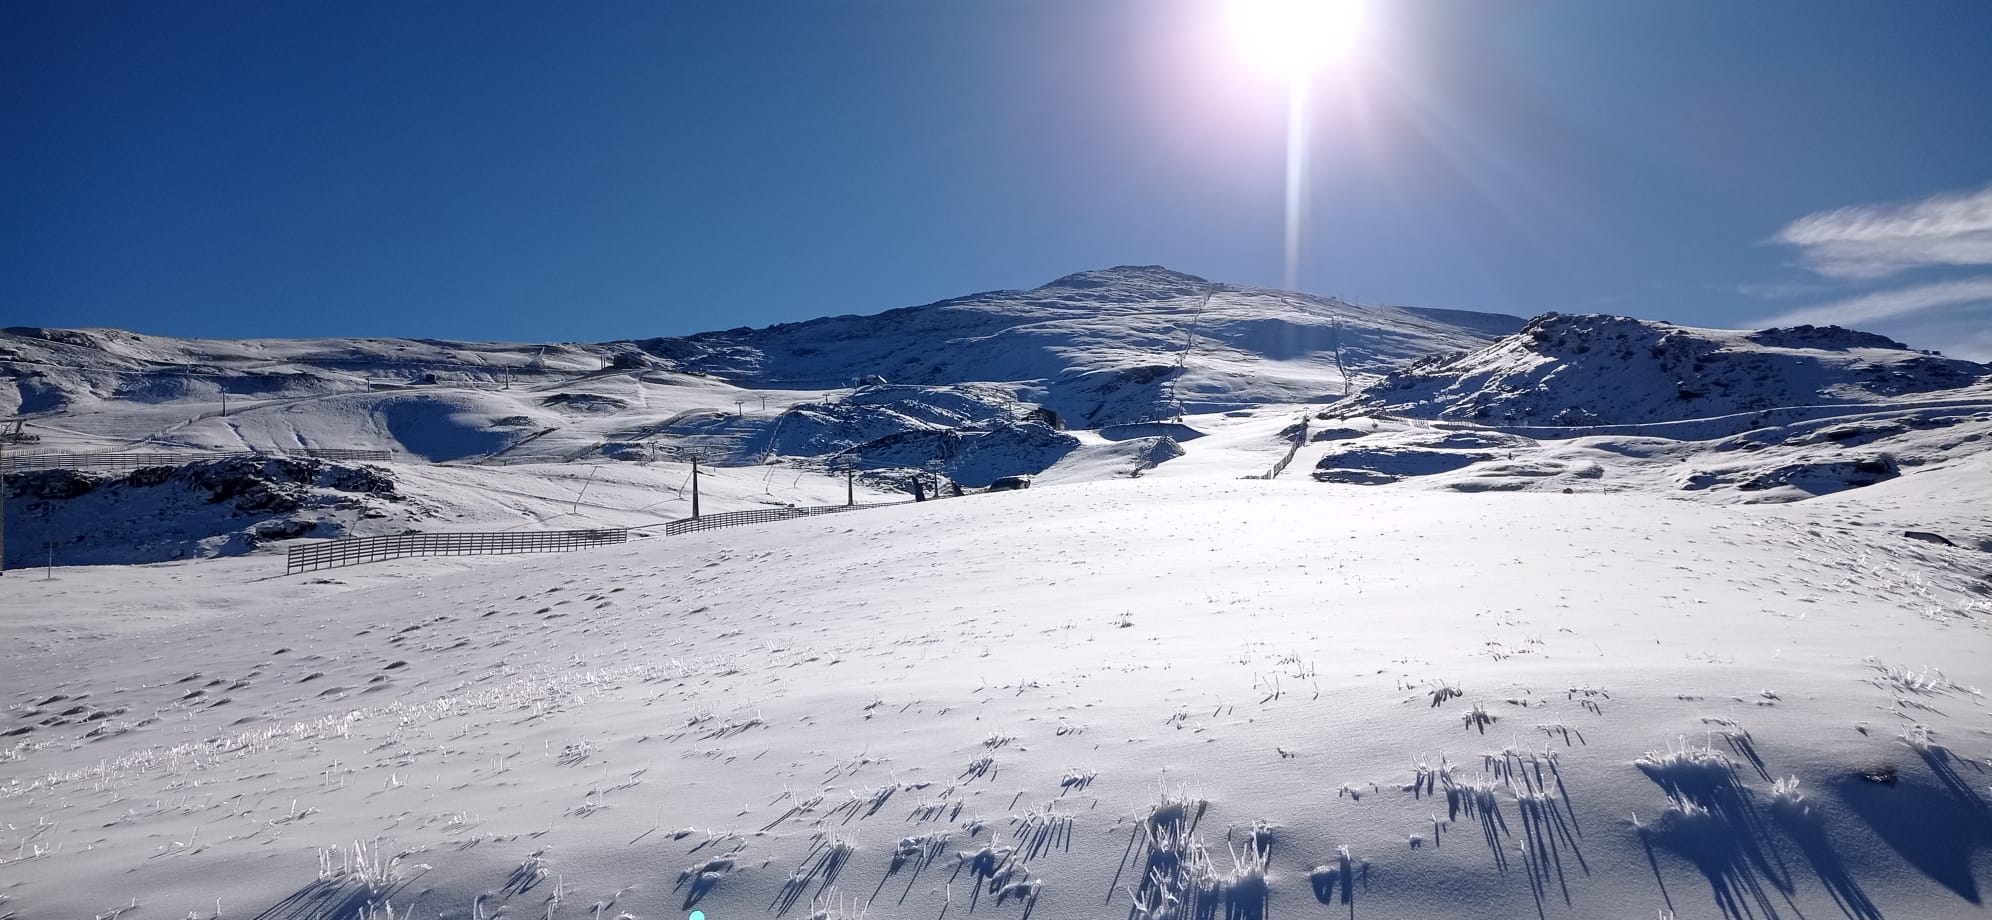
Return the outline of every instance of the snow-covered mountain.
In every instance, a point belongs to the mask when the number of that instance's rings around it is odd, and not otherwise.
[[[1619,317],[1546,315],[1527,322],[1491,314],[1369,306],[1222,284],[1151,266],[1081,272],[1030,291],[992,292],[877,314],[641,341],[539,345],[403,340],[186,340],[109,330],[11,329],[0,335],[0,398],[21,410],[40,450],[387,450],[403,502],[368,500],[282,474],[265,482],[312,496],[281,512],[204,499],[161,472],[71,474],[57,499],[12,483],[18,525],[7,533],[7,558],[18,564],[53,539],[76,561],[136,561],[239,552],[288,536],[362,535],[414,528],[646,524],[685,515],[691,458],[721,480],[717,510],[835,499],[861,484],[870,499],[908,494],[912,476],[939,474],[970,490],[1018,473],[1067,484],[1141,475],[1236,478],[1291,467],[1324,483],[1482,491],[1654,491],[1714,501],[1791,501],[1869,485],[1966,459],[1992,430],[1992,368],[1910,350],[1878,336],[1834,328],[1713,331]]]
[[[1402,484],[1462,491],[1668,491],[1683,497],[1742,502],[1793,501],[1892,480],[1904,474],[1969,461],[1992,436],[1992,367],[1912,350],[1880,336],[1833,327],[1735,331],[1692,328],[1624,317],[1549,315],[1534,318],[1523,330],[1474,351],[1419,359],[1321,413],[1334,423],[1314,434],[1319,446],[1306,453],[1316,480],[1347,484]]]
[[[9,329],[0,333],[0,415],[20,415],[37,441],[14,452],[380,450],[415,468],[395,474],[456,497],[489,493],[490,470],[611,461],[658,473],[655,487],[681,491],[690,457],[724,470],[789,465],[787,475],[757,474],[765,503],[782,504],[855,470],[884,495],[899,491],[912,473],[938,473],[969,489],[1070,461],[1101,474],[1124,474],[1184,453],[1166,431],[1134,435],[1126,423],[1334,398],[1402,361],[1436,350],[1475,347],[1522,321],[1500,315],[1357,306],[1315,297],[1221,284],[1155,267],[1123,267],[1071,275],[1032,291],[993,292],[880,314],[641,341],[535,344],[390,339],[195,340],[112,330]],[[162,538],[124,538],[128,562],[254,546],[267,533],[300,533],[301,520],[258,517],[237,511]],[[437,523],[433,514],[400,506],[380,516],[324,515],[313,535],[362,534]],[[123,473],[86,475],[96,496],[75,507],[130,500],[139,519],[155,520],[160,491],[123,487]],[[64,543],[112,540],[111,530],[86,523],[96,514],[56,513],[48,499],[37,499],[42,528]],[[481,512],[453,499],[451,518],[514,526],[519,509],[495,504]],[[22,558],[43,541],[17,530],[7,537],[9,558]],[[72,559],[116,559],[114,546],[78,547]],[[550,505],[533,510],[534,523],[562,516]]]
[[[1507,317],[1360,307],[1135,267],[883,314],[671,339],[551,347],[395,340],[195,341],[102,330],[15,330],[0,338],[0,396],[26,413],[32,450],[379,449],[385,463],[262,456],[5,476],[8,567],[53,558],[49,573],[0,581],[0,919],[221,920],[759,917],[775,920],[1265,920],[1270,917],[1983,917],[1992,873],[1992,718],[1984,704],[1992,607],[1992,386],[1986,370],[1843,329],[1721,332],[1609,317]],[[630,527],[629,543],[553,556],[417,558],[285,578],[276,551],[297,539],[402,532]],[[670,537],[653,525],[703,512],[903,499],[911,477],[940,473],[969,496]],[[972,494],[980,483],[1035,472],[1029,491]]]
[[[0,334],[0,412],[28,414],[87,411],[98,402],[218,401],[223,391],[242,399],[302,398],[363,391],[386,382],[488,388],[507,380],[539,384],[588,372],[685,372],[756,390],[835,390],[870,381],[929,386],[995,381],[1017,385],[1019,399],[1050,408],[1076,428],[1279,402],[1319,401],[1407,360],[1435,352],[1475,347],[1522,324],[1517,318],[1491,314],[1354,305],[1314,296],[1219,284],[1152,265],[1073,274],[1031,291],[992,292],[881,313],[630,342],[542,345],[405,340],[185,340],[113,330],[9,329]]]
[[[1357,407],[1423,418],[1457,419],[1508,425],[1569,426],[1619,425],[1750,415],[1774,410],[1821,406],[1882,405],[1969,387],[1992,378],[1992,366],[1920,352],[1881,336],[1833,327],[1798,327],[1747,332],[1693,328],[1617,316],[1553,314],[1537,317],[1516,333],[1466,354],[1433,354],[1387,376],[1352,404]]]
[[[1347,380],[1365,380],[1401,362],[1435,352],[1474,347],[1520,326],[1521,319],[1499,315],[1355,305],[1308,295],[1220,284],[1155,266],[1127,266],[1070,275],[1029,291],[991,292],[868,316],[846,316],[638,343],[683,368],[751,386],[824,388],[867,377],[926,386],[978,381],[1025,383],[1023,397],[1057,412],[1073,426],[1083,428],[1264,404],[1318,401],[1341,393]]]

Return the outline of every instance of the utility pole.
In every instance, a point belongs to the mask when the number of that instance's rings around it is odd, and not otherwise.
[[[741,417],[744,413],[744,399],[736,399],[736,417]]]
[[[1333,324],[1334,336],[1334,356],[1338,371],[1338,375],[1342,376],[1344,384],[1344,397],[1348,397],[1350,390],[1350,382],[1342,362],[1341,320],[1340,315],[1335,315]]]
[[[225,387],[220,390],[221,396],[221,415],[225,418],[228,414],[228,410],[227,399],[228,395]]]
[[[764,413],[767,408],[767,398],[764,394],[760,397],[761,403],[761,409]]]
[[[854,478],[855,474],[854,471],[847,470],[847,507],[854,506]]]
[[[594,478],[599,469],[599,466],[593,466],[590,471],[590,475],[574,501],[569,513],[578,513],[578,506],[579,502],[591,485]]]
[[[699,465],[699,457],[695,455],[692,458],[692,518],[696,521],[700,516]]]
[[[45,572],[45,580],[52,580],[52,574],[53,552],[57,545],[57,541],[44,541],[44,546],[47,551],[47,557],[48,563]]]
[[[0,575],[4,575],[5,570],[4,559],[5,505],[8,492],[5,481],[5,465],[4,461],[5,441],[0,439]]]

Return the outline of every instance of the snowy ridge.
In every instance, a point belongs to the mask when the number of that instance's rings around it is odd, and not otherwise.
[[[1751,332],[1697,329],[1622,317],[1549,315],[1532,319],[1524,330],[1471,353],[1429,357],[1406,366],[1320,414],[1331,426],[1315,434],[1312,477],[1325,483],[1367,485],[1406,484],[1459,491],[1674,491],[1676,495],[1721,501],[1782,502],[1853,489],[1970,460],[1992,436],[1992,367],[1916,352],[1883,337],[1832,327],[1802,327]]]
[[[1495,330],[1511,331],[1521,320],[1492,314],[1431,315],[1392,307],[1357,306],[1326,298],[1223,284],[1153,266],[1125,266],[1067,276],[1033,290],[991,292],[868,316],[851,316],[642,342],[643,347],[694,371],[754,385],[820,387],[874,374],[896,384],[942,385],[973,381],[1007,381],[1027,384],[1024,397],[1059,412],[1073,427],[1094,428],[1113,423],[1245,407],[1261,403],[1314,401],[1340,394],[1346,382],[1335,362],[1337,345],[1350,376],[1378,375],[1396,363],[1438,351],[1478,346]]]
[[[1699,329],[1615,316],[1550,314],[1532,319],[1523,330],[1470,353],[1427,357],[1371,386],[1353,406],[1415,417],[1467,420],[1502,425],[1585,427],[1746,416],[1790,407],[1872,405],[1972,386],[1992,376],[1992,366],[1918,352],[1879,336],[1827,326],[1745,332]]]

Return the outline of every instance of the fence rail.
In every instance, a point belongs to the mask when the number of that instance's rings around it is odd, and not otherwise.
[[[1292,441],[1286,454],[1270,468],[1267,474],[1247,478],[1271,480],[1281,474],[1293,460],[1301,446],[1307,442],[1309,431],[1309,417],[1304,415],[1299,422],[1292,436]]]
[[[212,451],[103,453],[88,454],[41,452],[8,455],[0,461],[0,472],[20,472],[51,469],[91,470],[118,470],[125,471],[154,466],[174,466],[204,460],[273,457],[302,457],[328,460],[377,462],[391,460],[392,453],[380,450],[321,449],[312,450],[267,452],[249,451],[232,452]]]
[[[817,515],[892,506],[903,502],[884,503],[759,509],[710,515],[671,522],[665,526],[666,535],[676,535],[726,527],[786,520]]]
[[[285,575],[411,556],[475,555],[556,552],[628,542],[628,529],[599,529],[593,530],[478,533],[420,533],[378,537],[339,539],[289,547]],[[710,515],[667,523],[663,531],[669,536],[706,530],[904,504],[897,502],[812,507],[759,509]]]
[[[566,551],[589,547],[625,543],[628,539],[627,529],[599,529],[592,530],[477,533],[424,533],[377,537],[341,539],[290,547],[288,551],[286,575],[319,569],[358,564],[410,556],[510,554]]]

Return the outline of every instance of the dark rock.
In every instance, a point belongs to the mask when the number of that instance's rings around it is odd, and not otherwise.
[[[168,481],[177,468],[169,466],[154,466],[136,469],[127,474],[124,480],[126,485],[139,488],[158,486]]]
[[[99,486],[102,480],[94,475],[72,470],[39,470],[7,475],[15,495],[24,494],[33,498],[49,500],[69,500],[89,493]]]

